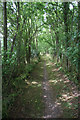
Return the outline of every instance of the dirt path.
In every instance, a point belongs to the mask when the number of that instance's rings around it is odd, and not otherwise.
[[[40,118],[73,118],[77,118],[78,114],[78,90],[77,86],[70,81],[65,74],[60,71],[60,68],[57,68],[55,64],[55,62],[51,62],[49,59],[49,56],[44,56],[41,61],[36,65],[34,69],[30,75],[30,78],[24,81],[25,83],[22,89],[23,89],[23,94],[20,94],[17,98],[17,99],[11,108],[11,109],[9,112],[9,117],[12,118],[35,118],[33,119]]]
[[[55,96],[55,92],[53,97],[53,93],[51,92],[53,92],[49,84],[47,71],[46,70],[46,63],[44,63],[44,72],[43,85],[43,98],[45,106],[44,114],[43,118],[61,118],[62,117],[62,113],[63,113],[60,105],[58,105],[58,103],[56,101]]]

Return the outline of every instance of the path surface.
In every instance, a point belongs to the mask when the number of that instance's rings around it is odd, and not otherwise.
[[[61,107],[61,105],[60,107],[56,101],[55,97],[53,96],[53,92],[49,84],[48,78],[48,74],[46,68],[46,63],[44,63],[44,72],[43,85],[43,98],[45,106],[45,109],[43,118],[61,118],[62,116],[62,112],[63,114]]]
[[[65,74],[60,71],[60,68],[57,68],[55,64],[55,62],[51,62],[49,59],[49,56],[43,56],[41,62],[40,62],[36,65],[34,69],[30,75],[30,78],[25,80],[22,88],[23,94],[20,94],[17,98],[10,110],[9,113],[9,117],[12,118],[46,118],[77,118],[78,114],[78,88],[74,83],[69,80]]]

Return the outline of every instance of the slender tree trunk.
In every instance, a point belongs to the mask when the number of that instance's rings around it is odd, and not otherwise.
[[[58,14],[57,9],[58,3],[56,3],[56,8],[55,12],[56,14],[56,28],[57,30],[55,31],[56,39],[56,45],[57,57],[57,64],[59,60],[59,54],[58,56],[59,48],[59,36],[58,29],[57,28],[59,27],[58,20]]]
[[[77,77],[79,85],[79,92],[80,90],[80,0],[78,3],[78,39],[77,37],[78,45],[78,73]],[[78,107],[78,112],[79,110],[78,114],[78,118],[80,118],[80,96],[77,98],[79,98],[78,101],[79,102]]]
[[[29,24],[28,28],[29,26],[28,31],[28,50],[26,54],[27,54],[27,62],[30,64],[31,50],[31,45],[30,32],[30,23],[28,18],[28,26]]]
[[[31,42],[29,40],[29,55],[28,58],[29,56],[28,60],[29,65],[30,64],[31,52]]]
[[[14,35],[16,36],[14,36],[11,48],[11,54],[13,51],[14,45],[16,38],[17,34]],[[10,56],[11,58],[11,55]]]
[[[13,40],[11,48],[11,53],[13,52],[15,41],[18,34],[16,33],[14,37],[13,36]],[[22,34],[23,30],[24,29],[20,30],[20,36]],[[24,19],[22,29],[24,27],[25,21]],[[17,25],[17,31],[18,29],[18,23]],[[11,57],[12,54],[9,56]]]
[[[6,55],[7,49],[7,10],[6,6],[7,2],[3,2],[4,9],[3,7],[4,15],[4,50],[5,54],[4,57],[6,60],[7,56],[7,53]]]
[[[25,45],[25,60],[27,63],[27,49],[28,37],[28,29],[26,29],[26,34]]]
[[[30,33],[30,29],[29,32],[29,37],[28,50],[28,63],[30,64],[31,52],[31,44]]]
[[[66,42],[65,40],[66,44],[66,52],[68,47],[69,46],[68,41],[69,37],[68,36],[69,26],[68,21],[69,17],[68,19],[69,6],[69,3],[68,2],[64,2],[63,4],[64,8],[63,12],[64,14],[64,18],[65,30]],[[66,61],[67,71],[68,69],[68,57],[66,57]]]
[[[26,28],[26,35],[25,46],[26,54],[25,52],[26,56],[26,60],[28,64],[28,45],[29,41],[28,43],[29,33],[29,19],[28,17],[26,24],[27,22],[28,28]]]
[[[57,57],[57,64],[59,60],[58,51],[59,53],[59,39],[58,32],[55,32],[56,36],[56,45]]]
[[[17,10],[18,8],[17,13],[18,13],[17,18],[17,31],[18,33],[19,23],[19,2],[17,2]],[[13,40],[11,48],[11,55],[12,54],[15,42],[17,36],[17,32],[13,38]],[[12,55],[9,56],[11,57]]]
[[[78,2],[78,40],[77,38],[78,46],[78,80],[80,84],[80,2]]]
[[[37,51],[38,46],[37,35],[35,37],[35,45]]]
[[[19,31],[20,26],[19,21],[20,23],[20,6],[18,1],[17,3],[17,14],[18,12],[17,19],[17,26],[18,36],[17,34],[18,39],[17,42],[18,40],[17,53],[17,60],[19,66],[20,64],[20,55],[21,57],[20,52],[21,41],[20,38],[20,29]]]
[[[18,11],[17,20],[17,31],[19,27],[19,20],[20,14],[19,16],[20,12],[20,6],[18,1],[17,3],[17,7]]]

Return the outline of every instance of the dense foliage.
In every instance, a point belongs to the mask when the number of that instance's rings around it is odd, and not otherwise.
[[[7,110],[9,106],[11,106],[16,96],[20,93],[21,93],[21,89],[20,84],[22,84],[25,79],[25,78],[29,77],[29,73],[30,73],[37,62],[40,61],[40,55],[47,53],[51,54],[51,55],[55,60],[56,58],[57,65],[63,66],[60,68],[64,70],[74,82],[77,83],[80,77],[79,72],[79,60],[80,32],[80,3],[74,2],[67,2],[63,3],[53,2],[46,3],[48,2],[30,2],[26,3],[22,2],[9,2],[5,3],[1,4],[3,8],[3,14],[4,18],[2,18],[2,22],[4,35],[4,38],[2,46],[2,65],[3,71],[2,69],[3,85],[3,117],[7,116]],[[26,73],[27,75],[24,74]]]

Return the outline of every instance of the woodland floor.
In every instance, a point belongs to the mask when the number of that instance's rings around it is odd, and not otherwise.
[[[10,110],[9,115],[9,117],[14,118],[77,118],[78,116],[78,89],[76,85],[71,81],[69,80],[65,74],[61,72],[59,67],[56,67],[56,64],[50,60],[50,56],[48,54],[46,57],[42,57],[41,61],[37,64],[31,74],[30,73],[30,78],[25,80],[25,84],[21,87],[23,87],[23,94],[20,94],[17,98],[13,106]]]

